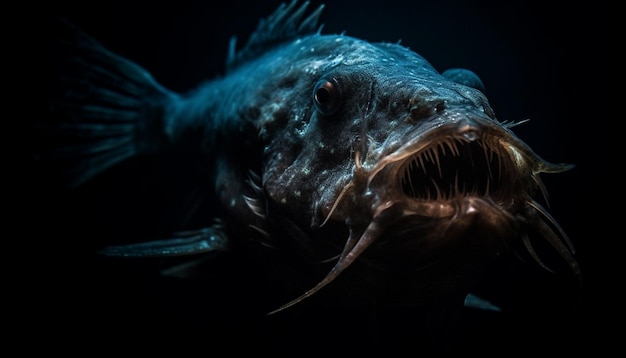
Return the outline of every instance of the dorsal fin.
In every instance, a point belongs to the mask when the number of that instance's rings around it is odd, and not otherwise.
[[[234,35],[230,41],[226,65],[229,70],[240,63],[257,55],[274,45],[299,36],[321,31],[321,25],[318,30],[318,21],[324,5],[320,5],[317,9],[305,18],[301,20],[309,4],[308,0],[298,7],[296,7],[299,0],[292,0],[289,5],[283,3],[268,17],[260,20],[255,31],[252,34],[243,48],[236,53],[236,38]]]

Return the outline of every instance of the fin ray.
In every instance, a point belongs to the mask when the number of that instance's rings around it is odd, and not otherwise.
[[[222,230],[218,227],[208,227],[203,229],[186,231],[177,233],[177,237],[173,238],[125,245],[110,246],[98,252],[107,256],[130,257],[156,257],[177,256],[197,254],[225,250],[228,246],[228,241],[226,236]]]
[[[178,95],[164,88],[153,79],[149,72],[133,62],[111,52],[72,24],[59,18],[54,25],[51,46],[52,55],[49,91],[48,116],[33,125],[35,132],[39,137],[35,145],[35,159],[50,164],[49,168],[59,168],[61,180],[69,187],[77,186],[117,164],[138,155],[156,153],[169,142],[164,127],[168,110],[178,98]]]
[[[318,25],[319,17],[324,6],[322,5],[302,20],[310,1],[305,1],[298,7],[296,7],[298,0],[292,0],[288,5],[283,3],[270,15],[266,18],[260,20],[255,31],[250,36],[242,49],[237,52],[235,49],[236,41],[235,37],[232,38],[229,47],[227,60],[226,62],[227,68],[232,68],[243,61],[252,57],[274,45],[296,37],[297,36],[313,33]]]

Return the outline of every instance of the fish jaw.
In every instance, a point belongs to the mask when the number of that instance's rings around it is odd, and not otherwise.
[[[505,125],[490,117],[462,109],[432,118],[397,140],[390,136],[386,147],[363,146],[367,153],[356,152],[353,177],[326,212],[326,219],[321,226],[330,220],[345,221],[350,233],[335,265],[319,283],[299,297],[271,312],[275,313],[292,306],[311,296],[333,281],[363,254],[365,262],[375,262],[374,266],[392,269],[397,262],[410,262],[398,269],[418,271],[418,277],[444,275],[436,295],[469,290],[488,265],[518,243],[527,240],[525,224],[531,221],[577,273],[577,264],[564,244],[559,241],[569,241],[559,225],[542,209],[534,211],[536,203],[532,198],[537,190],[545,191],[538,175],[543,172],[557,173],[568,170],[573,166],[566,164],[552,164],[539,157]],[[538,211],[556,226],[561,238],[546,226],[543,220],[536,220]]]
[[[392,202],[402,206],[403,215],[436,219],[457,218],[461,215],[481,212],[483,207],[494,206],[500,208],[494,215],[513,213],[539,190],[547,197],[539,175],[544,172],[553,173],[563,172],[572,168],[570,164],[555,164],[545,161],[504,125],[494,119],[462,108],[448,111],[429,120],[402,136],[391,138],[378,148],[368,148],[366,157],[362,163],[356,163],[354,180],[362,183],[364,197],[374,198],[370,206],[376,207],[383,203]]]
[[[447,250],[465,240],[480,240],[480,245],[492,251],[491,255],[496,256],[514,246],[515,241],[524,241],[527,230],[544,231],[540,222],[548,221],[559,234],[541,234],[554,244],[567,260],[571,261],[557,240],[571,245],[565,233],[543,208],[533,209],[537,204],[533,198],[540,192],[547,203],[547,193],[540,177],[540,173],[558,173],[571,169],[573,165],[549,163],[540,157],[510,130],[511,125],[502,123],[475,108],[463,107],[451,107],[402,131],[397,130],[381,144],[367,144],[364,156],[357,152],[351,192],[342,209],[336,209],[341,219],[351,223],[358,222],[353,216],[359,207],[368,207],[370,220],[386,228],[381,231],[381,238],[401,237],[414,243],[398,245],[415,247],[413,257],[424,257],[436,250]],[[389,210],[393,215],[382,215]]]

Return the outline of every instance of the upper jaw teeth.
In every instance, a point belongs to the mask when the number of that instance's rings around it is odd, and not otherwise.
[[[434,200],[450,200],[456,197],[469,195],[484,196],[496,195],[506,186],[509,174],[509,160],[505,160],[508,156],[507,152],[479,138],[468,138],[464,135],[454,138],[446,138],[431,145],[417,152],[404,162],[400,171],[402,192],[407,196],[415,199]]]

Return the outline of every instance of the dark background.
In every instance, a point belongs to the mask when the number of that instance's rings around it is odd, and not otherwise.
[[[604,349],[612,338],[605,319],[619,319],[611,268],[616,235],[609,232],[615,216],[607,205],[617,194],[612,156],[614,129],[608,110],[612,104],[606,90],[608,47],[604,3],[548,8],[540,2],[517,1],[329,1],[321,18],[324,33],[344,33],[370,41],[398,41],[427,58],[436,68],[465,67],[477,73],[484,82],[489,100],[499,120],[514,121],[532,119],[513,130],[547,161],[572,163],[577,166],[569,172],[543,176],[550,195],[550,211],[574,242],[584,278],[583,305],[572,313],[566,308],[570,287],[538,274],[512,277],[511,281],[498,281],[493,290],[506,292],[498,298],[515,309],[510,313],[466,312],[450,346],[455,352],[495,355],[529,352],[573,353],[583,349]],[[65,321],[100,347],[117,347],[120,342],[136,342],[132,337],[159,330],[160,334],[139,340],[141,346],[152,347],[174,342],[186,347],[203,349],[207,355],[216,355],[217,347],[289,356],[313,352],[331,355],[336,349],[362,353],[374,352],[402,356],[426,351],[420,329],[410,328],[423,317],[409,312],[391,312],[375,321],[350,311],[316,310],[270,318],[256,317],[255,295],[264,296],[264,289],[237,260],[224,264],[212,287],[228,291],[229,302],[214,298],[222,293],[157,281],[135,263],[104,263],[89,251],[105,241],[129,239],[136,235],[146,237],[168,228],[163,219],[176,214],[173,208],[163,208],[158,199],[177,195],[173,189],[158,190],[164,179],[144,177],[130,185],[126,180],[141,171],[134,161],[79,192],[50,191],[43,176],[34,197],[35,232],[60,253],[43,271],[43,279],[35,285],[43,313],[35,323],[53,327]],[[221,4],[200,1],[93,1],[78,5],[59,4],[46,11],[49,18],[64,16],[111,50],[142,65],[166,88],[183,92],[223,72],[228,42],[234,34],[242,45],[261,19],[273,11],[281,1],[232,1]],[[240,305],[242,311],[231,318],[221,310]],[[180,333],[196,332],[189,341],[179,341]],[[168,162],[174,172],[177,164]],[[321,2],[312,1],[311,9]]]

